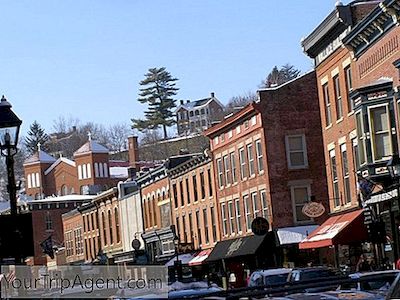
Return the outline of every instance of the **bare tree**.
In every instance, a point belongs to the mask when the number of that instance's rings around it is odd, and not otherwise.
[[[80,120],[71,116],[67,117],[59,115],[57,119],[53,120],[53,129],[55,133],[68,133],[72,131],[74,127],[77,128],[80,123]]]
[[[225,113],[228,114],[234,112],[234,110],[245,106],[249,103],[250,103],[257,100],[257,96],[254,92],[250,91],[248,91],[248,92],[241,95],[235,96],[231,98],[225,108]]]
[[[126,141],[128,137],[132,132],[132,130],[128,124],[122,123],[118,123],[116,124],[110,125],[107,130],[108,134],[108,142],[110,146],[110,149],[117,152],[120,152],[125,149],[126,143]]]
[[[154,144],[163,139],[161,135],[158,130],[155,129],[155,130],[148,129],[144,131],[140,139],[140,143],[141,145]]]

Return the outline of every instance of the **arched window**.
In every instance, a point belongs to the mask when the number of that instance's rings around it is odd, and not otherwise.
[[[103,233],[104,245],[107,245],[108,244],[107,239],[107,232],[106,221],[104,212],[102,212],[102,221]]]
[[[71,187],[70,192],[70,194],[74,194],[75,192],[73,187]]]
[[[103,177],[104,176],[103,169],[103,164],[101,163],[99,163],[99,177]]]
[[[94,164],[95,176],[96,178],[99,177],[99,166],[97,162],[95,163]]]
[[[53,228],[52,219],[49,211],[47,211],[45,215],[45,222],[46,230],[52,230]]]
[[[112,225],[112,221],[111,210],[108,210],[108,220],[110,239],[110,244],[113,244],[113,238]]]
[[[199,110],[196,110],[195,113],[196,116],[199,115]]]
[[[87,178],[87,175],[86,164],[83,164],[82,167],[82,178],[85,179]]]
[[[156,209],[157,205],[156,200],[154,194],[152,198],[153,204],[153,226],[156,226],[157,220],[157,216]]]
[[[40,187],[40,180],[39,173],[36,173],[36,187]]]
[[[61,194],[64,195],[68,195],[68,187],[65,185],[64,184],[61,188]]]
[[[85,166],[87,166],[87,178],[91,178],[91,165],[89,163]]]
[[[91,220],[92,226],[92,230],[95,230],[96,229],[95,224],[95,222],[94,213],[91,213]]]
[[[82,166],[80,165],[78,165],[78,179],[82,179]]]
[[[103,164],[104,172],[104,177],[108,177],[108,168],[107,163],[105,163]]]
[[[119,229],[120,231],[119,220],[118,209],[116,206],[114,210],[114,215],[116,231],[116,242],[119,243],[120,241],[120,233]]]
[[[28,174],[27,177],[27,184],[28,188],[31,188],[32,187],[31,178],[31,174]]]

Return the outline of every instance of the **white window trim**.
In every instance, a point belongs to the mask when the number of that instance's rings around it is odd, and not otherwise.
[[[372,152],[372,157],[374,162],[380,162],[388,160],[392,156],[393,152],[392,137],[390,119],[390,113],[389,106],[386,102],[386,104],[381,104],[370,106],[368,108],[368,117],[369,127],[370,137]],[[389,135],[390,149],[392,153],[388,156],[381,159],[376,159],[376,152],[374,140],[374,135],[372,125],[371,110],[375,108],[379,108],[380,107],[385,107],[387,114],[387,119],[388,131],[387,131]]]
[[[263,153],[262,144],[260,139],[259,139],[255,141],[256,156],[257,162],[257,168],[259,173],[262,173],[264,170],[264,164],[265,163],[261,162],[263,167],[261,171],[260,168],[260,159],[262,162],[263,157]],[[258,145],[260,145],[260,152],[258,146]]]
[[[221,190],[222,189],[224,185],[223,180],[223,167],[222,158],[218,158],[217,161],[217,166],[218,182],[218,186]]]
[[[223,157],[223,166],[225,174],[225,184],[226,186],[230,186],[231,182],[230,166],[229,157],[230,156],[226,155],[224,156]]]
[[[361,130],[362,136],[360,137],[357,131],[357,143],[359,146],[358,141],[360,139],[364,140],[363,141],[364,158],[364,162],[359,164],[361,165],[359,166],[363,166],[367,164],[366,149],[366,136],[364,120],[362,112],[362,110],[359,110],[355,112],[356,124],[357,127],[357,115],[360,114],[361,118],[360,117],[361,123]]]
[[[233,152],[229,153],[231,169],[232,179],[232,184],[237,183],[237,171],[235,158],[235,154],[236,153]]]
[[[241,180],[245,180],[247,179],[246,168],[246,152],[244,147],[243,147],[238,150],[239,158],[240,172]],[[243,153],[243,155],[240,154]]]
[[[242,217],[240,209],[240,199],[235,199],[234,202],[234,206],[236,218],[236,229],[238,234],[242,233],[242,229],[241,218]],[[239,229],[240,226],[240,231]]]
[[[253,192],[252,194],[251,192],[251,200],[253,211],[253,219],[257,217],[257,215],[256,214],[261,212],[259,208],[260,208],[260,206],[258,202],[257,204],[258,198],[258,194],[257,192]],[[256,205],[258,208],[258,210],[256,210]]]
[[[347,204],[351,203],[351,195],[351,191],[347,191],[346,185],[345,181],[350,179],[349,162],[347,149],[346,144],[341,144],[340,146],[340,150],[342,166],[343,185],[344,191],[344,198],[345,204]],[[347,174],[345,173],[344,164],[344,157],[346,158],[347,162]],[[347,199],[347,192],[349,192],[350,194],[350,199]],[[346,153],[346,157],[344,156],[344,152]]]
[[[251,143],[246,145],[247,158],[248,162],[248,174],[250,178],[256,174],[254,158],[253,148],[253,144]],[[251,173],[251,164],[253,169]],[[250,147],[250,151],[249,149]]]
[[[266,190],[261,190],[260,193],[260,200],[262,209],[261,213],[264,218],[268,220],[269,218],[269,211],[267,195]],[[264,195],[266,202],[266,207],[264,204],[262,195]],[[263,213],[266,212],[266,215]]]
[[[332,186],[333,204],[334,208],[337,208],[341,206],[340,195],[335,195],[335,184],[339,184],[339,177],[337,173],[337,179],[334,179],[333,175],[333,171],[332,158],[335,158],[335,162],[336,174],[338,171],[337,165],[336,154],[335,149],[333,149],[329,151],[329,163],[331,171],[331,180]],[[335,196],[339,197],[337,200],[335,197]],[[338,205],[336,205],[336,201],[338,201]],[[340,194],[340,189],[339,192]]]
[[[226,207],[225,203],[222,203],[221,206],[221,211],[222,223],[223,235],[226,236],[228,235],[227,225],[228,223],[226,212]]]
[[[289,135],[285,136],[285,140],[286,152],[288,167],[290,169],[304,169],[309,167],[308,163],[307,146],[305,136],[305,134],[295,134],[293,135]],[[303,151],[302,151],[304,155],[304,164],[299,166],[292,166],[290,158],[290,154],[291,152],[289,148],[289,138],[294,137],[298,137],[300,136],[302,137]]]
[[[250,225],[248,221],[248,217],[249,215],[251,219],[251,212],[247,204],[248,199],[250,199],[250,197],[247,193],[247,195],[244,195],[242,199],[243,199],[244,206],[245,210],[245,217],[246,231],[249,232],[251,231],[251,223]]]
[[[235,227],[231,225],[234,225],[235,220],[234,209],[233,202],[231,201],[229,201],[227,206],[228,208],[228,215],[230,231],[230,234],[233,235],[235,234],[234,228]],[[232,213],[231,211],[230,207],[231,209],[232,207]],[[233,212],[233,216],[232,214]]]
[[[310,220],[302,221],[298,221],[297,218],[296,204],[295,199],[295,195],[294,190],[297,188],[307,188],[307,192],[309,197],[309,202],[310,200],[311,192],[311,188],[309,184],[306,184],[302,185],[292,185],[290,186],[291,196],[293,211],[293,220],[295,224],[308,224],[313,222],[313,220],[311,217]]]

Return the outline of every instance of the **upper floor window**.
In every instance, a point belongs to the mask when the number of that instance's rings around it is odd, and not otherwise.
[[[368,108],[370,127],[372,152],[374,161],[377,161],[388,158],[392,155],[392,150],[389,114],[388,105],[382,105],[380,106],[370,107]]]
[[[195,113],[196,116],[199,115],[199,110],[196,110]]]
[[[344,69],[346,84],[347,95],[348,105],[348,111],[350,112],[354,110],[354,106],[353,102],[349,96],[349,94],[352,90],[353,89],[352,82],[352,74],[350,66],[348,66]]]
[[[326,126],[327,126],[331,125],[332,121],[331,110],[331,105],[330,101],[329,92],[328,83],[327,83],[322,86],[323,92],[323,97],[325,105],[325,116]]]
[[[51,230],[53,229],[53,225],[51,215],[49,211],[47,211],[45,215],[45,222],[46,230]]]
[[[194,197],[194,201],[198,201],[198,191],[197,182],[197,178],[196,174],[192,176],[193,189]]]
[[[300,185],[298,186],[292,186],[290,187],[291,191],[291,195],[292,201],[294,208],[294,219],[296,223],[309,222],[311,219],[302,213],[302,209],[304,205],[308,202],[309,202],[310,196],[310,186],[308,185]]]
[[[334,149],[329,152],[330,159],[331,177],[332,182],[333,194],[334,206],[336,207],[340,206],[340,198],[339,187],[338,178],[337,167],[336,162],[335,151]]]
[[[231,152],[230,155],[231,168],[232,174],[232,183],[236,183],[237,181],[236,168],[235,153],[233,152]]]
[[[246,166],[246,161],[245,152],[244,148],[240,148],[242,149],[239,149],[239,154],[240,168],[241,180],[242,180],[247,177]]]
[[[241,128],[239,124],[236,128],[236,134],[240,134],[241,130]]]
[[[364,124],[361,110],[356,113],[356,117],[357,137],[357,155],[358,153],[357,159],[358,165],[362,165],[366,163],[366,159],[365,142],[366,139],[365,134]]]
[[[267,191],[264,190],[260,191],[261,202],[262,206],[262,217],[263,217],[268,220],[269,218],[269,208],[267,199],[266,192]]]
[[[248,195],[244,195],[246,196],[243,196],[244,207],[245,213],[246,223],[246,227],[247,231],[250,231],[251,229],[251,225],[253,218],[252,219],[251,209],[251,205],[250,198]]]
[[[239,199],[235,199],[235,208],[236,218],[237,232],[240,233],[242,232],[241,215],[240,202],[240,200]]]
[[[263,156],[261,140],[256,140],[255,144],[256,146],[257,163],[258,171],[261,172],[264,170],[263,161]]]
[[[247,147],[248,162],[249,168],[249,176],[253,176],[255,173],[254,157],[253,150],[253,146],[252,144],[248,144]]]
[[[191,118],[192,117],[194,116],[194,112],[192,111],[191,110],[189,114]]]
[[[229,162],[228,155],[225,155],[223,158],[224,167],[225,173],[225,181],[226,185],[229,185],[231,182],[231,176]]]
[[[285,137],[286,144],[286,148],[288,164],[289,169],[297,169],[304,168],[308,167],[308,162],[306,146],[305,135],[301,134],[302,135],[293,135]]]
[[[212,197],[213,195],[213,187],[212,183],[213,183],[211,171],[211,169],[208,169],[207,171],[208,179],[209,195],[209,197]]]
[[[334,84],[334,88],[336,105],[336,110],[337,118],[338,120],[342,118],[343,116],[343,109],[341,92],[340,87],[339,77],[337,74],[333,79]]]
[[[230,234],[233,234],[235,231],[235,215],[233,207],[233,203],[234,202],[230,201],[228,203],[228,212],[230,228]]]
[[[218,179],[218,185],[221,189],[223,186],[223,171],[222,160],[220,157],[217,161],[217,165]]]
[[[340,147],[341,151],[342,171],[343,180],[344,184],[344,193],[345,199],[344,199],[346,204],[351,202],[351,197],[350,182],[350,178],[348,161],[346,144],[342,144]]]
[[[201,115],[204,115],[205,113],[205,111],[203,107],[201,110]]]
[[[256,125],[257,121],[257,116],[252,116],[251,120],[251,124],[252,126]]]

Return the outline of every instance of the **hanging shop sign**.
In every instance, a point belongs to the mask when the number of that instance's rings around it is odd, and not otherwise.
[[[269,229],[269,224],[267,220],[265,218],[261,217],[256,217],[253,221],[251,225],[252,232],[256,235],[266,235]]]
[[[325,208],[321,203],[315,202],[309,202],[305,204],[302,209],[302,213],[308,217],[312,218],[316,218],[322,216],[325,212]]]

